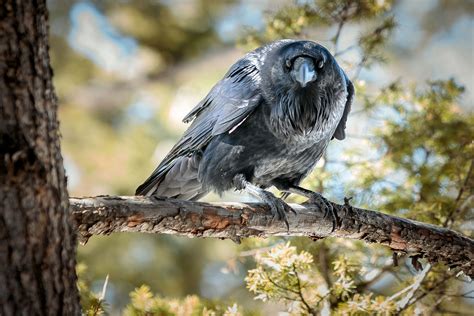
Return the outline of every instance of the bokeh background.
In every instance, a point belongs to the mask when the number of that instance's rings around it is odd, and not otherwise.
[[[91,1],[50,0],[51,50],[56,91],[59,97],[63,155],[68,177],[68,187],[71,196],[118,195],[132,195],[135,189],[153,170],[187,126],[180,121],[188,111],[198,103],[236,60],[252,47],[252,43],[245,40],[246,33],[264,31],[272,14],[293,3],[288,1],[136,0],[114,0]],[[94,237],[85,245],[79,247],[78,261],[87,265],[87,277],[91,281],[93,290],[100,291],[106,275],[110,278],[106,295],[110,314],[116,314],[129,302],[129,292],[143,284],[148,284],[155,293],[171,297],[181,297],[192,293],[208,299],[221,299],[270,313],[277,308],[257,302],[244,286],[244,275],[253,264],[243,248],[228,241],[134,234],[116,234],[109,237]],[[407,0],[395,2],[390,10],[398,25],[384,47],[387,62],[359,70],[349,64],[359,57],[358,52],[348,52],[340,62],[350,75],[358,77],[358,84],[375,91],[396,80],[407,83],[455,77],[467,90],[458,101],[461,111],[472,114],[474,78],[474,2],[470,0]],[[348,125],[348,141],[331,143],[330,150],[339,159],[344,160],[343,149],[364,145],[361,141],[374,122],[357,113],[362,101],[356,100]],[[326,195],[339,202],[347,195],[353,175],[336,163],[325,171],[324,185]],[[332,37],[337,30],[333,25],[323,28],[308,28],[299,36],[316,41],[334,51]],[[364,23],[346,26],[338,44],[341,48],[349,47],[364,29]],[[230,191],[222,199],[250,201],[250,197]],[[370,195],[355,195],[355,204],[367,203]],[[221,198],[211,194],[204,199],[216,201]],[[317,169],[312,177],[319,178]],[[260,241],[254,240],[253,245],[258,245]]]

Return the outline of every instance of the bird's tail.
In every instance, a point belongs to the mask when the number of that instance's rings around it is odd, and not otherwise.
[[[196,200],[205,195],[207,191],[203,189],[201,182],[198,179],[198,175],[199,157],[193,156],[182,156],[176,158],[164,165],[160,164],[150,177],[141,185],[137,189],[135,194],[139,195],[152,196],[150,195],[189,200]]]

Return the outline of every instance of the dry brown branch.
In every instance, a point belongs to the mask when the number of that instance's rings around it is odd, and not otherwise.
[[[171,234],[192,237],[206,237],[229,238],[237,242],[245,237],[292,236],[307,236],[313,238],[336,237],[357,239],[373,243],[383,244],[398,252],[404,252],[416,258],[425,258],[431,263],[442,262],[451,268],[459,269],[472,278],[474,274],[474,240],[452,230],[350,206],[332,203],[336,212],[338,221],[334,231],[330,217],[325,218],[316,205],[291,205],[297,214],[288,214],[289,231],[282,221],[274,221],[267,206],[254,203],[208,203],[134,196],[96,196],[98,197],[74,198],[70,199],[72,213],[82,242],[86,242],[91,235],[109,234],[115,232],[138,232]]]

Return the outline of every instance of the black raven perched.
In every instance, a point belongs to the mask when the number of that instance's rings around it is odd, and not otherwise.
[[[340,140],[345,138],[345,127],[354,94],[353,85],[327,49],[313,41],[279,40],[250,52],[232,66],[223,79],[216,84],[205,98],[184,118],[184,122],[193,122],[182,137],[151,175],[136,191],[137,195],[150,195],[192,200],[197,200],[212,190],[219,193],[233,188],[246,191],[269,204],[274,216],[285,221],[288,226],[285,212],[292,209],[283,201],[264,189],[273,186],[285,192],[284,197],[291,193],[303,195],[331,212],[328,202],[319,194],[299,187],[299,183],[313,168],[322,155],[331,139],[336,138]]]

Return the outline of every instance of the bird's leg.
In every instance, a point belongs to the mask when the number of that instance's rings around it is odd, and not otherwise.
[[[261,200],[263,202],[269,205],[274,218],[284,221],[289,230],[289,225],[286,213],[291,211],[295,213],[295,211],[286,203],[281,199],[277,197],[270,192],[263,189],[247,181],[243,175],[239,174],[234,177],[234,185],[237,190],[244,190],[250,194]]]
[[[324,211],[324,219],[331,215],[333,227],[332,230],[333,232],[336,226],[337,226],[338,220],[335,210],[331,203],[324,197],[320,194],[304,188],[294,185],[290,185],[285,191],[303,196],[307,198],[309,203],[317,205],[320,209]]]

